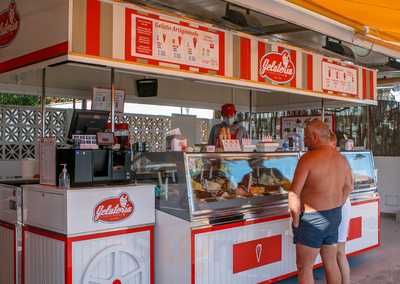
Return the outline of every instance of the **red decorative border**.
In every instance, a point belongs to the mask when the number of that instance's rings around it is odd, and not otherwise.
[[[138,58],[148,60],[148,63],[152,65],[159,65],[160,62],[165,63],[172,64],[178,66],[182,70],[189,70],[190,67],[199,69],[199,73],[207,73],[210,71],[216,71],[218,75],[225,76],[225,35],[223,31],[213,31],[206,27],[198,26],[200,27],[192,27],[189,23],[182,21],[178,23],[162,19],[157,15],[144,15],[139,13],[133,9],[126,8],[125,13],[125,60],[130,61],[136,62]],[[219,69],[209,69],[196,66],[182,64],[160,60],[156,60],[143,57],[136,57],[131,55],[132,47],[131,43],[132,41],[132,16],[133,14],[141,17],[148,18],[152,20],[157,19],[157,20],[177,25],[179,25],[201,31],[206,31],[218,35],[219,39]]]
[[[41,49],[28,54],[5,61],[0,63],[0,74],[33,64],[40,62],[60,56],[68,54],[68,41],[66,41],[43,49]]]
[[[25,246],[26,232],[28,232],[42,236],[48,238],[60,241],[64,243],[64,249],[65,265],[64,269],[65,275],[65,284],[72,284],[72,275],[73,271],[72,256],[72,246],[74,242],[96,239],[120,235],[125,235],[133,233],[148,231],[150,232],[150,283],[154,284],[154,226],[147,226],[113,231],[86,235],[74,237],[68,237],[64,235],[46,230],[35,227],[29,226],[23,226],[22,231],[22,261],[21,259],[22,267],[22,283],[24,284],[25,280]]]
[[[353,97],[358,97],[359,95],[359,72],[358,68],[352,65],[345,64],[340,62],[330,60],[326,58],[323,58],[321,62],[321,86],[324,93],[329,94],[333,94],[342,96],[345,95]],[[352,69],[356,70],[356,94],[349,93],[345,92],[339,92],[323,88],[323,83],[324,75],[322,69],[323,71],[323,66],[324,62],[331,64],[337,65],[343,67]]]
[[[0,227],[2,227],[13,232],[13,272],[14,284],[17,283],[17,268],[16,270],[17,264],[17,260],[16,249],[17,245],[16,234],[16,228],[14,224],[9,224],[11,223],[5,222],[0,220]]]
[[[283,215],[273,216],[254,220],[237,222],[223,225],[217,225],[202,229],[193,229],[191,232],[191,271],[191,284],[195,284],[196,281],[195,276],[195,237],[196,235],[205,233],[213,231],[218,231],[233,228],[251,225],[253,224],[264,223],[290,218],[290,214],[285,214]]]
[[[87,4],[86,17],[86,54],[91,55],[98,56],[100,53],[100,13],[101,15],[100,7],[101,9],[100,1],[96,0],[86,0]]]

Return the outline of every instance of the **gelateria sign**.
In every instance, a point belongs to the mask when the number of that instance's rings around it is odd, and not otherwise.
[[[0,47],[3,47],[8,45],[16,36],[18,32],[20,25],[20,19],[19,15],[17,11],[17,7],[16,2],[12,0],[12,1],[9,2],[8,7],[1,11],[0,12]]]
[[[259,71],[262,78],[268,79],[272,82],[279,84],[284,84],[288,83],[292,81],[295,75],[295,64],[291,59],[290,55],[288,51],[285,50],[281,52],[271,52],[267,53],[261,58]]]
[[[104,200],[99,203],[95,206],[93,214],[93,218],[94,222],[100,222],[109,223],[118,222],[123,220],[131,216],[134,211],[134,205],[127,193],[123,193],[118,196],[111,197]]]

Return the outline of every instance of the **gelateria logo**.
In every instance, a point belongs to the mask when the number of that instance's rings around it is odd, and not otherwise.
[[[17,9],[17,5],[15,0],[11,0],[9,3],[8,7],[0,12],[0,47],[3,47],[8,45],[16,36],[20,27],[20,18]]]
[[[280,53],[276,52],[271,52],[266,54],[261,58],[260,63],[260,75],[262,78],[266,78],[276,83],[281,84],[288,83],[294,78],[295,74],[295,65],[291,60],[290,55],[288,51],[285,50]]]
[[[134,204],[130,199],[128,193],[123,193],[118,196],[111,197],[102,201],[95,207],[94,212],[93,218],[94,222],[102,222],[109,223],[121,221],[131,216],[134,211]]]

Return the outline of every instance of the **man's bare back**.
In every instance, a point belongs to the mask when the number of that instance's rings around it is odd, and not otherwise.
[[[337,265],[336,254],[336,245],[338,241],[338,230],[341,219],[341,208],[353,187],[351,169],[345,157],[340,154],[331,142],[331,137],[333,133],[329,130],[328,126],[320,121],[310,121],[305,130],[305,144],[310,150],[299,160],[289,193],[289,209],[292,217],[293,239],[296,246],[296,255],[299,274],[299,284],[305,284],[314,283],[312,271],[315,260],[320,250],[325,267],[328,283],[341,283],[340,271]]]
[[[340,154],[337,150],[329,146],[325,146],[308,152],[301,158],[302,160],[301,166],[305,167],[308,172],[300,198],[302,211],[307,212],[320,211],[332,209],[343,205],[351,186],[351,176],[349,176],[350,170],[348,163],[344,156]]]

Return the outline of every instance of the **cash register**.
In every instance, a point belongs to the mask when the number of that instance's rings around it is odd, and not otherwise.
[[[106,111],[78,110],[74,110],[70,124],[68,134],[68,143],[67,147],[59,147],[56,151],[56,178],[60,175],[65,163],[70,177],[70,181],[71,187],[78,186],[84,186],[102,183],[106,184],[117,183],[127,183],[131,181],[131,151],[129,146],[123,145],[116,148],[116,142],[112,132],[105,132],[110,113]]]

